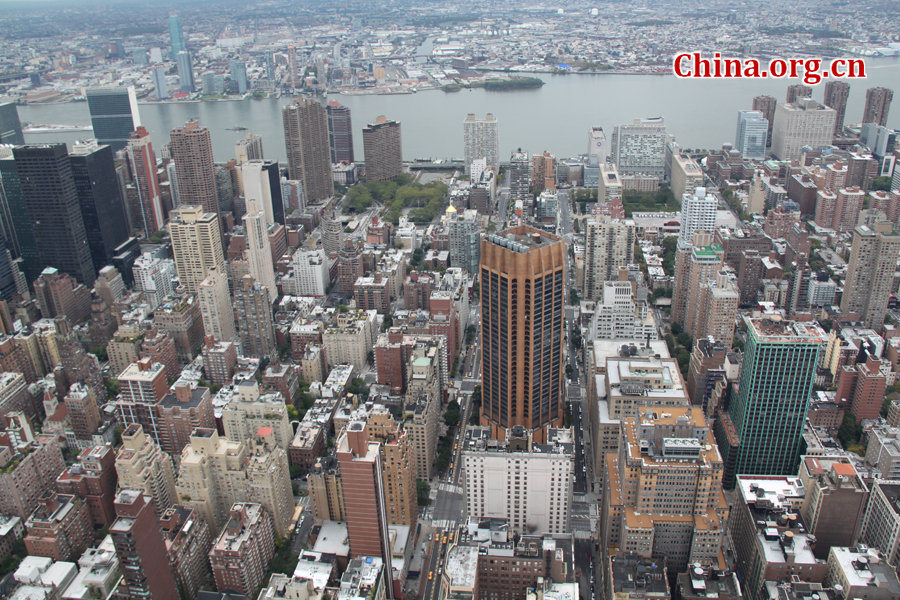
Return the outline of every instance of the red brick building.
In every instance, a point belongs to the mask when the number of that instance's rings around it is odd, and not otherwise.
[[[115,505],[118,518],[109,529],[124,578],[118,588],[119,597],[128,600],[135,600],[149,598],[178,598],[179,594],[174,575],[153,504],[152,498],[134,490],[125,490],[120,493],[116,500]]]
[[[25,524],[28,534],[24,540],[28,555],[47,557],[57,561],[68,561],[79,556],[93,540],[93,530],[91,516],[84,502],[78,496],[59,494],[50,490],[40,498],[38,507]]]
[[[856,418],[856,422],[860,423],[865,419],[878,419],[886,386],[886,376],[880,372],[882,361],[869,355],[866,362],[843,366],[839,369],[836,381],[836,398],[837,402],[846,401],[850,402],[850,410]]]
[[[56,480],[57,493],[78,496],[88,507],[94,526],[102,527],[113,522],[116,517],[114,504],[117,480],[115,465],[116,454],[109,445],[99,445],[84,450],[79,454],[77,463],[67,468]]]
[[[208,524],[191,508],[180,505],[175,505],[164,512],[159,524],[162,531],[170,563],[173,567],[178,588],[183,598],[195,598],[201,588],[208,586],[212,579],[208,557],[213,541]]]
[[[216,341],[213,336],[207,335],[202,351],[204,362],[204,372],[208,380],[213,384],[223,386],[230,383],[235,371],[237,363],[237,354],[235,344],[231,341]]]
[[[218,591],[231,590],[248,596],[254,593],[262,582],[267,570],[267,564],[274,555],[275,548],[272,518],[259,504],[247,503],[237,503],[232,506],[229,520],[209,554],[209,558]]]

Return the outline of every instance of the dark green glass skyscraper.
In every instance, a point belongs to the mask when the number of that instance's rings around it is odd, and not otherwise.
[[[819,353],[827,339],[825,332],[814,322],[798,322],[772,318],[746,318],[748,339],[741,371],[739,388],[732,397],[729,412],[722,417],[733,422],[737,445],[729,450],[723,447],[723,438],[718,439],[723,456],[730,454],[734,457],[733,469],[727,469],[722,485],[727,489],[733,488],[735,474],[770,475],[790,475],[796,473],[801,449],[801,440],[809,401],[813,388]]]

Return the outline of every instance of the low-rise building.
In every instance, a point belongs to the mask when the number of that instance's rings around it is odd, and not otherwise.
[[[864,547],[853,547],[832,547],[828,555],[826,576],[823,586],[830,588],[843,590],[845,598],[864,598],[868,600],[900,600],[900,582],[895,568],[888,564],[876,550]]]
[[[668,600],[671,596],[668,580],[668,571],[665,558],[649,558],[636,554],[625,553],[610,557],[604,566],[606,570],[605,579],[607,586],[606,597],[618,600]]]

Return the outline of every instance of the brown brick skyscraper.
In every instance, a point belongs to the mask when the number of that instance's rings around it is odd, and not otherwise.
[[[390,180],[403,172],[401,134],[401,125],[399,121],[388,120],[385,116],[379,116],[374,123],[367,125],[363,130],[364,149],[367,181],[377,181]]]
[[[862,123],[876,123],[882,126],[886,126],[889,110],[893,95],[893,90],[883,87],[876,87],[867,89]]]
[[[192,120],[186,123],[184,127],[173,129],[170,134],[170,145],[172,157],[175,163],[178,189],[180,197],[191,204],[202,205],[204,212],[219,215],[219,209],[213,162],[210,133],[208,129],[200,126],[198,121]]]
[[[850,85],[842,81],[830,81],[825,84],[824,93],[824,104],[829,107],[837,110],[837,115],[834,132],[835,136],[840,135],[843,131],[846,108],[850,90]]]
[[[311,203],[319,203],[331,197],[334,193],[331,169],[331,156],[327,116],[325,107],[312,99],[299,99],[282,109],[287,160],[290,179],[302,181],[307,201]]]
[[[563,343],[563,315],[565,300],[565,244],[562,239],[529,227],[521,226],[481,239],[481,276],[483,379],[482,425],[491,426],[493,438],[502,438],[506,429],[516,425],[535,430],[534,441],[544,443],[547,427],[561,427],[564,412],[562,359]]]

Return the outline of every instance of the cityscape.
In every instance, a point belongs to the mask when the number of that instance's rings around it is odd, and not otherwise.
[[[900,600],[900,116],[890,108],[900,77],[900,14],[892,2],[694,3],[656,1],[554,4],[214,2],[2,0],[0,4],[0,596],[17,600]],[[690,52],[755,60],[857,60],[869,73],[860,79],[679,82],[698,86],[689,98],[675,96],[675,56]],[[598,92],[619,102],[615,109],[580,110]],[[551,87],[562,121],[541,121]]]

